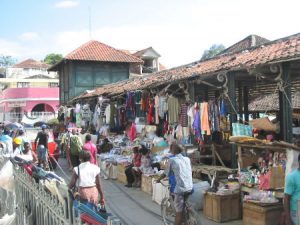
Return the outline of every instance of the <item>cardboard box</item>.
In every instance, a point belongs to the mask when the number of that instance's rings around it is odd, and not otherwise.
[[[153,187],[152,189],[152,184],[154,180],[155,179],[151,176],[147,176],[143,174],[142,173],[141,182],[141,189],[142,191],[151,195],[152,195]]]
[[[233,194],[231,195],[216,195],[215,193],[207,192],[204,195],[204,206],[203,208],[205,217],[217,222],[223,222],[240,219],[241,217],[241,208],[240,193]]]
[[[127,179],[125,173],[125,167],[126,169],[125,165],[121,164],[118,164],[117,167],[117,180],[125,184],[127,184]]]
[[[283,189],[285,185],[285,172],[282,167],[272,167],[271,169],[270,186],[271,189]]]
[[[279,204],[272,205],[266,206],[262,206],[252,203],[244,202],[243,205],[243,225],[275,225],[279,224],[281,214],[283,211],[283,207],[281,203]]]

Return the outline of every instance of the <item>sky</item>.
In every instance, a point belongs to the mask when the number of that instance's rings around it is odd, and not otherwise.
[[[249,35],[254,34],[273,40],[300,32],[299,18],[300,0],[294,0],[152,0],[0,0],[0,55],[10,55],[19,61],[31,58],[41,61],[48,53],[60,53],[65,55],[91,39],[99,41],[118,49],[124,49],[134,51],[143,49],[151,46],[161,55],[160,62],[169,68],[193,62],[200,59],[204,50],[215,44],[222,44],[228,47]]]

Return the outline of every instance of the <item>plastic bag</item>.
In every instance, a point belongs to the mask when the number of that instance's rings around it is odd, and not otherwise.
[[[14,225],[15,223],[15,218],[16,216],[14,212],[12,215],[5,214],[0,220],[0,225]]]
[[[189,197],[189,201],[193,206],[195,210],[202,210],[203,208],[203,200],[204,192],[210,188],[210,186],[208,182],[206,181],[200,181],[202,182],[195,183],[193,186],[194,191],[193,192],[191,196]]]
[[[14,192],[15,184],[14,185],[13,168],[13,164],[9,161],[7,161],[3,167],[0,172],[0,187],[10,192]]]

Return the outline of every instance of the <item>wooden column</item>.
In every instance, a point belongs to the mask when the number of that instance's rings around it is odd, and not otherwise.
[[[242,122],[243,120],[243,90],[240,84],[239,83],[238,92],[238,108],[239,117],[240,119],[238,120]]]
[[[228,73],[228,93],[230,105],[229,110],[230,108],[230,120],[231,132],[232,130],[232,123],[238,122],[237,121],[237,116],[235,111],[237,110],[236,97],[236,93],[235,74],[233,73]],[[231,167],[233,168],[237,168],[237,157],[236,152],[237,154],[237,149],[236,145],[231,145]]]
[[[280,125],[280,133],[282,140],[291,143],[292,141],[292,112],[293,112],[291,104],[292,102],[291,93],[291,89],[290,82],[291,84],[290,71],[290,62],[286,62],[282,64],[282,78],[283,82],[284,92],[279,92],[279,105],[280,113],[279,111]]]
[[[188,83],[188,90],[190,99],[193,103],[195,100],[195,84],[193,83]]]
[[[243,110],[245,118],[245,121],[249,122],[249,116],[248,103],[249,105],[248,97],[249,91],[247,86],[244,86],[243,89]]]

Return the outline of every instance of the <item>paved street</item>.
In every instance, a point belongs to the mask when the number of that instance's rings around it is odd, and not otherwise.
[[[150,195],[143,192],[137,188],[127,188],[121,183],[117,181],[111,180],[102,180],[102,185],[105,193],[106,203],[108,210],[118,217],[122,222],[123,225],[163,225],[160,213],[160,206],[154,202],[152,200]],[[202,225],[215,225],[220,224],[204,218],[201,211]],[[59,163],[66,174],[67,169],[65,159],[60,158]],[[222,225],[242,225],[242,221],[240,220],[238,221],[233,221],[225,223],[222,223]],[[56,169],[56,172],[60,175],[64,177],[59,169]],[[70,177],[70,172],[67,173]]]

